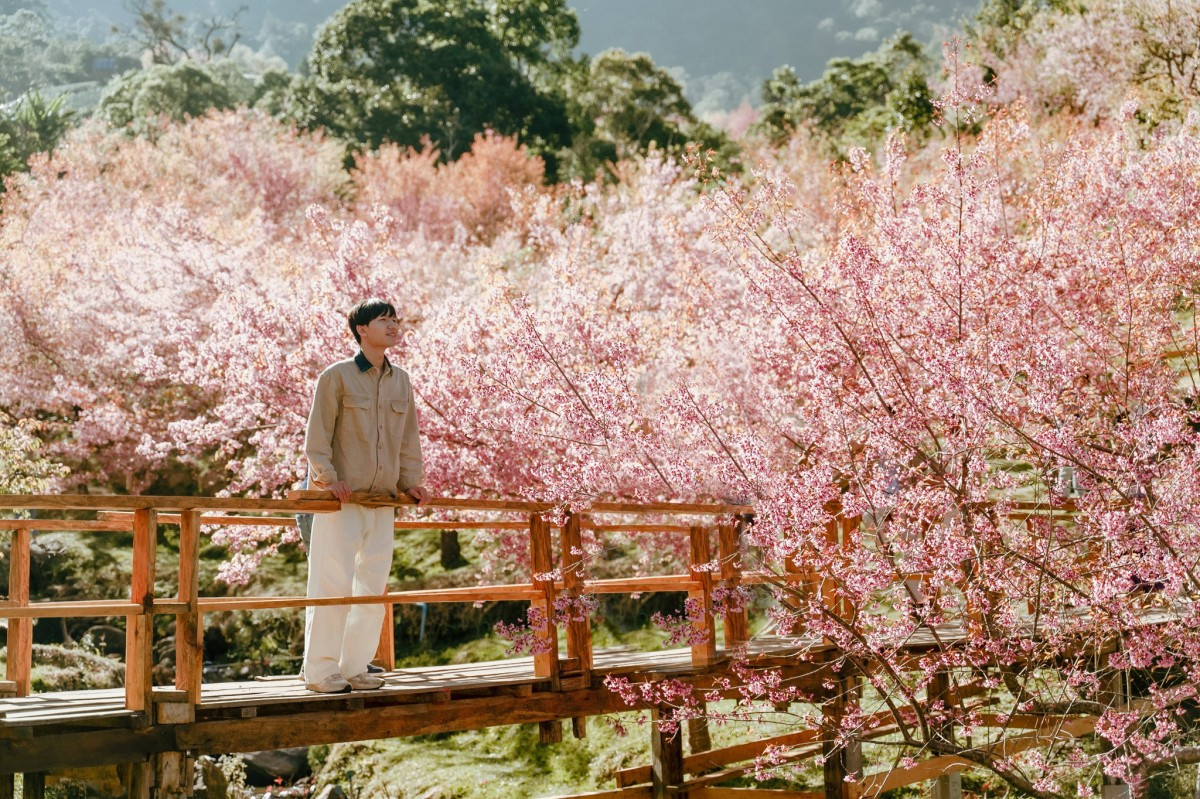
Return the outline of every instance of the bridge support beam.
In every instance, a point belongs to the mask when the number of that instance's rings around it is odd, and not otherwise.
[[[841,747],[835,745],[847,704],[857,701],[860,688],[857,679],[844,677],[837,680],[834,687],[834,695],[823,705],[822,742],[822,755],[824,759],[824,791],[826,799],[857,799],[863,771],[861,743],[853,741]],[[856,778],[854,782],[847,781],[848,775]]]
[[[151,790],[153,783],[153,764],[149,760],[128,764],[123,781],[126,787],[126,799],[151,799]]]
[[[178,751],[167,751],[152,755],[153,791],[154,799],[190,799],[193,793],[193,778],[195,767],[195,760],[188,752]],[[155,704],[156,718],[159,724],[187,724],[195,721],[195,706],[187,701],[162,701]]]
[[[688,791],[683,785],[684,778],[682,730],[677,729],[672,735],[664,734],[661,725],[663,710],[655,707],[651,712],[651,796],[655,799],[686,799]]]
[[[706,707],[703,715],[688,720],[688,747],[690,755],[708,751],[712,748],[707,712]]]

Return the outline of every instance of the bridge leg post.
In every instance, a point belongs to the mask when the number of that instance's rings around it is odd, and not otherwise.
[[[688,792],[684,784],[682,731],[678,729],[671,735],[664,734],[661,727],[662,709],[656,707],[651,710],[651,723],[650,727],[652,756],[651,769],[651,799],[686,799]]]
[[[150,761],[130,764],[127,786],[127,799],[151,799],[151,790],[153,782],[153,765]]]
[[[189,799],[193,792],[194,759],[185,751],[161,752],[153,756],[153,786],[156,799]],[[163,701],[155,704],[156,720],[158,724],[187,724],[195,721],[195,706],[188,702],[177,702]]]
[[[941,776],[934,780],[931,787],[932,799],[962,799],[962,780],[961,773],[956,772]],[[949,703],[951,694],[951,683],[949,671],[943,669],[934,673],[927,690],[929,700],[940,700],[945,703]],[[949,740],[953,739],[953,725],[946,725],[937,731],[939,735]]]
[[[190,799],[193,793],[193,774],[196,761],[185,752],[166,752],[154,755],[154,792],[156,799]]]
[[[46,772],[38,772],[36,773],[27,773],[23,774],[23,799],[45,799],[46,779]]]
[[[560,743],[563,739],[563,731],[561,721],[557,720],[539,722],[539,743],[545,744]]]

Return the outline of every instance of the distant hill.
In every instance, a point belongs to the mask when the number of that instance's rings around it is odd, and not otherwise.
[[[581,0],[570,3],[578,13],[582,30],[581,51],[593,54],[613,47],[646,52],[684,82],[690,100],[701,108],[735,107],[746,94],[755,100],[762,81],[780,64],[791,64],[805,81],[819,76],[830,57],[855,57],[876,48],[883,39],[902,29],[911,31],[922,41],[938,43],[958,27],[959,20],[976,12],[979,0],[916,0],[908,4],[888,0]],[[254,49],[264,48],[295,66],[308,51],[314,31],[343,4],[343,0],[177,0],[169,5],[191,16],[231,15],[241,4],[249,7],[241,14],[242,41]],[[129,28],[130,16],[124,0],[91,0],[85,12],[79,0],[47,0],[47,7],[92,35],[105,36],[112,27]]]

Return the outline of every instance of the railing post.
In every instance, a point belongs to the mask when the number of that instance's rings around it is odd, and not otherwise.
[[[200,511],[185,510],[180,513],[179,578],[177,601],[187,604],[187,611],[177,614],[175,639],[176,653],[175,688],[187,692],[187,702],[194,706],[199,703],[201,697],[203,656],[201,626],[198,605],[198,572],[200,521]]]
[[[712,560],[708,537],[708,531],[704,526],[694,525],[689,529],[690,541],[690,562],[691,580],[699,584],[699,588],[688,591],[688,598],[691,602],[699,604],[700,617],[692,622],[693,631],[704,636],[704,640],[691,645],[691,658],[693,666],[708,666],[716,660],[716,632],[712,601],[712,575],[707,566]]]
[[[1111,671],[1104,683],[1104,691],[1108,694],[1107,698],[1109,706],[1117,710],[1124,711],[1129,710],[1130,695],[1128,679],[1128,673],[1121,669],[1113,669],[1109,666]],[[1105,775],[1102,782],[1101,799],[1128,799],[1131,795],[1131,786],[1117,778]],[[1106,666],[1111,657],[1106,656]]]
[[[31,689],[32,650],[32,634],[33,620],[29,618],[10,618],[8,624],[6,678],[15,683],[17,696],[28,696]],[[9,598],[16,608],[29,606],[30,594],[30,551],[31,531],[27,529],[14,529],[12,533],[10,559]]]
[[[125,694],[127,710],[152,712],[153,624],[152,610],[155,572],[155,554],[157,534],[157,515],[154,509],[138,509],[134,511],[133,532],[133,551],[131,589],[131,602],[142,605],[141,613],[127,617]]]
[[[840,748],[836,745],[846,707],[852,700],[857,701],[857,687],[854,678],[834,677],[834,695],[822,705],[822,749],[824,780],[824,791],[826,799],[856,799],[859,793],[859,780],[862,775],[861,747],[856,741]],[[848,781],[847,776],[853,776],[855,781]]]
[[[540,611],[545,624],[538,633],[546,651],[534,655],[534,676],[550,678],[553,690],[558,690],[560,686],[557,633],[554,618],[555,581],[553,576],[554,564],[550,525],[539,514],[535,513],[530,516],[529,524],[531,563],[531,580],[534,590],[540,592],[540,596],[532,601],[531,606]]]
[[[931,791],[932,799],[962,799],[962,778],[961,773],[955,772],[937,777],[933,782]],[[949,705],[951,698],[951,683],[949,670],[939,668],[932,676],[926,693],[931,704],[939,699],[944,705]],[[934,730],[934,734],[944,738],[948,741],[953,741],[953,723],[947,723]]]
[[[571,513],[567,517],[566,522],[562,530],[560,543],[564,590],[565,594],[574,599],[581,597],[585,591],[584,558],[581,530],[582,521],[579,515]],[[584,677],[589,679],[593,664],[591,621],[590,618],[569,622],[566,630],[567,658],[578,659],[580,669]]]
[[[384,618],[380,633],[380,637],[375,658],[379,665],[389,672],[395,670],[394,617],[394,604],[388,602],[384,607]]]
[[[563,576],[564,594],[576,600],[583,595],[585,589],[584,556],[581,532],[582,522],[580,515],[572,513],[568,515],[560,536],[561,561]],[[566,627],[567,658],[577,662],[581,681],[585,687],[590,687],[593,661],[591,621],[590,616],[580,619],[571,618]],[[586,717],[576,717],[572,719],[572,734],[577,738],[586,738]],[[577,607],[572,609],[572,616],[579,611]]]
[[[836,515],[826,523],[826,541],[835,549],[840,551],[848,546],[852,532],[858,527],[860,517],[846,518],[839,509]],[[832,578],[824,577],[819,584],[820,595],[822,603],[829,612],[840,617],[851,612],[837,584]],[[826,644],[834,644],[827,636],[824,640]]]
[[[742,571],[741,552],[741,538],[746,522],[739,518],[736,523],[724,522],[718,526],[718,549],[722,582],[728,592],[736,592],[740,584]],[[724,622],[724,641],[726,649],[733,649],[746,643],[749,639],[748,614],[746,608],[738,610],[727,610]]]

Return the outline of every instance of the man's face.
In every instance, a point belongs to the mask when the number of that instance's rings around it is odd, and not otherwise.
[[[399,337],[399,322],[395,316],[381,316],[374,319],[368,324],[355,326],[361,338],[362,345],[378,348],[386,349],[396,345]]]

